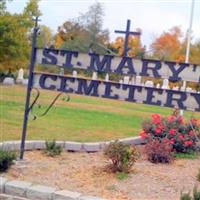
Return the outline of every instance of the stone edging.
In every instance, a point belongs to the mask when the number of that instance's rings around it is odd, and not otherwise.
[[[0,194],[5,194],[12,195],[16,197],[20,197],[29,199],[30,200],[105,200],[105,199],[93,196],[86,196],[82,194],[77,192],[73,192],[66,190],[57,190],[56,188],[44,186],[45,185],[38,185],[28,182],[24,181],[10,180],[6,179],[8,178],[0,177]]]
[[[97,152],[102,150],[112,141],[102,142],[88,143],[84,143],[68,141],[56,141],[56,143],[60,145],[63,149],[63,150],[77,152]],[[40,150],[45,149],[45,140],[30,140],[25,142],[25,150]],[[0,144],[0,149],[11,151],[19,151],[20,149],[20,141],[6,141],[1,143]],[[144,140],[140,137],[129,137],[131,138],[120,139],[119,141],[126,144],[137,145],[144,144]]]
[[[73,192],[66,190],[62,190],[60,191],[55,188],[41,185],[36,185],[25,181],[9,180],[3,177],[0,177],[0,194],[7,194],[19,197],[27,198],[33,200],[90,200],[106,200],[101,198],[93,196],[86,196],[82,194],[77,192]],[[82,152],[97,152],[103,150],[111,141],[104,142],[88,143],[83,143],[67,141],[56,141],[56,143],[60,145],[65,151]],[[40,150],[45,149],[45,140],[32,140],[30,141],[26,141],[25,150]],[[20,150],[20,141],[8,141],[0,143],[0,149],[11,151],[16,151]],[[137,145],[144,144],[144,140],[140,137],[133,137],[129,138],[121,139],[119,141],[126,144]]]

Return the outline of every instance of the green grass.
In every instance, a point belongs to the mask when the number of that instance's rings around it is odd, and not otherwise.
[[[190,152],[192,153],[177,153],[175,154],[175,158],[180,159],[197,159],[199,157],[199,153],[195,152]]]
[[[121,138],[134,136],[138,135],[141,129],[141,124],[143,120],[149,117],[154,113],[159,113],[163,115],[168,115],[172,113],[172,109],[160,107],[132,103],[121,101],[74,95],[70,95],[71,100],[68,102],[63,101],[62,95],[46,116],[37,118],[37,120],[33,120],[33,116],[30,114],[28,125],[27,138],[30,139],[53,140],[53,139],[60,140],[69,140],[85,142],[116,139]],[[0,86],[0,141],[13,140],[19,140],[21,136],[24,108],[26,88],[18,86]],[[42,105],[42,109],[35,108],[34,113],[41,114],[45,110],[57,94],[56,92],[41,90],[40,103]],[[190,117],[192,112],[185,112],[186,117]],[[196,117],[200,118],[200,114],[195,113]],[[35,96],[34,91],[32,96]]]
[[[128,173],[122,172],[120,172],[116,174],[117,179],[120,180],[126,180],[128,177]]]

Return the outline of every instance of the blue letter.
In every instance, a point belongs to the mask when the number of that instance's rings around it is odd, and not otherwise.
[[[169,77],[169,80],[174,81],[178,81],[182,79],[179,77],[178,78],[179,73],[185,69],[185,68],[189,66],[189,64],[185,63],[180,63],[179,65],[180,67],[176,70],[175,68],[176,62],[172,62],[166,61],[165,64],[167,64],[171,71],[173,75]]]
[[[194,93],[190,93],[190,95],[194,97],[199,107],[199,108],[196,108],[195,111],[200,111],[200,98],[200,94]]]
[[[101,96],[103,97],[106,98],[114,99],[118,99],[119,97],[119,96],[115,94],[116,95],[111,96],[112,91],[111,87],[114,86],[119,89],[121,85],[119,83],[105,82],[104,81],[105,87],[105,94]]]
[[[137,101],[134,99],[135,94],[135,90],[136,88],[138,92],[141,92],[142,91],[142,87],[141,86],[129,85],[123,85],[123,90],[129,89],[128,98],[124,99],[127,101],[133,102]]]
[[[126,73],[129,74],[136,74],[135,69],[134,71],[134,66],[132,60],[132,58],[128,57],[123,57],[120,63],[115,71],[117,73],[123,74],[123,70],[122,69],[124,68],[128,68],[130,70]]]
[[[159,101],[153,102],[152,100],[155,96],[153,94],[154,91],[156,91],[160,94],[164,93],[163,92],[163,90],[162,89],[154,88],[149,88],[151,87],[147,88],[149,87],[145,88],[147,91],[147,97],[145,101],[143,101],[144,104],[157,105],[161,106],[159,105],[161,105],[161,101]]]
[[[187,108],[183,105],[183,101],[185,101],[187,97],[186,93],[177,91],[168,90],[166,91],[167,93],[167,99],[166,104],[163,104],[168,107],[172,107],[176,106],[172,104],[172,101],[176,101],[178,105],[178,108],[181,109],[185,109]],[[180,98],[176,98],[172,96],[175,95],[180,95]]]
[[[65,67],[67,67],[72,68],[73,66],[71,62],[72,58],[72,56],[77,57],[78,57],[78,52],[74,51],[61,50],[60,52],[63,57],[66,53],[66,60],[64,64],[62,65]]]
[[[75,79],[76,78],[69,77],[65,77],[61,76],[60,79],[61,77],[61,81],[60,88],[57,90],[60,91],[69,93],[73,93],[73,89],[71,88],[66,88],[68,87],[67,82],[68,80],[74,83]]]
[[[78,79],[78,88],[76,92],[74,93],[81,94],[82,94],[94,96],[99,96],[98,93],[98,88],[100,81],[92,80],[89,85],[89,86],[87,85],[87,82],[90,82],[86,80],[87,79],[82,79],[78,78],[77,81]],[[93,89],[93,93],[92,91]]]
[[[43,49],[43,56],[46,58],[42,58],[42,64],[56,65],[57,63],[57,59],[55,55],[58,55],[58,50],[50,49]]]
[[[45,82],[47,78],[50,78],[55,81],[57,80],[57,76],[55,75],[42,74],[40,77],[39,82],[39,84],[42,89],[55,90],[56,88],[56,86],[54,85],[48,86],[50,87],[45,86]]]
[[[142,59],[143,64],[142,67],[142,72],[139,74],[142,76],[150,76],[148,72],[146,71],[151,70],[152,70],[152,71],[154,78],[158,78],[161,77],[157,71],[158,70],[161,68],[161,62],[156,60],[144,59]],[[153,67],[148,66],[149,63],[154,64],[156,65]]]
[[[107,55],[103,56],[103,58],[101,62],[99,56],[100,55],[93,53],[89,53],[90,57],[91,55],[90,66],[88,66],[88,70],[96,71],[100,72],[104,71],[105,72],[111,72],[111,68],[110,70],[111,65],[111,61],[113,58],[113,56]]]

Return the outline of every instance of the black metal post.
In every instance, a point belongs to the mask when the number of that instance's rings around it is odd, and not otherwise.
[[[32,45],[31,58],[29,72],[29,76],[27,90],[26,100],[25,107],[24,118],[23,123],[23,127],[21,140],[20,153],[20,159],[22,160],[24,155],[25,145],[26,135],[28,119],[30,109],[29,109],[31,93],[33,81],[33,75],[35,63],[36,53],[37,34],[39,28],[38,27],[38,17],[36,17],[35,22],[34,30],[33,32]]]

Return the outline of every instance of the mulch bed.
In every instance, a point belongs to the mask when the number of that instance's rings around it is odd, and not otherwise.
[[[19,161],[14,165],[10,169],[7,173],[1,174],[11,179],[24,180],[39,184],[56,187],[59,189],[67,189],[67,190],[80,192],[84,194],[97,196],[112,200],[146,200],[171,200],[180,199],[180,191],[192,191],[194,185],[200,186],[200,184],[197,180],[196,176],[200,167],[200,159],[177,159],[171,164],[153,164],[146,160],[144,156],[143,156],[136,162],[127,178],[123,180],[119,180],[116,174],[108,173],[106,169],[110,162],[105,158],[102,152],[94,153],[81,153],[63,152],[61,156],[51,157],[46,156],[42,151],[31,151],[25,153],[25,161]]]

